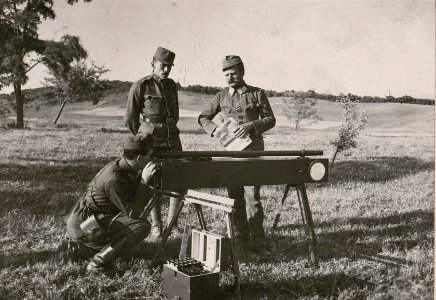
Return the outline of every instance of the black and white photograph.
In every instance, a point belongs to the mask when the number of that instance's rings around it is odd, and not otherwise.
[[[434,265],[436,29],[436,3],[431,0],[25,0],[0,0],[0,299],[168,299],[191,300],[226,299],[405,299],[434,299]]]

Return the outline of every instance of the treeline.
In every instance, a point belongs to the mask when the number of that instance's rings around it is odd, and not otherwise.
[[[428,99],[416,98],[406,95],[399,97],[388,96],[384,97],[372,96],[360,96],[354,95],[356,99],[363,103],[404,103],[426,105],[435,105],[435,101],[432,99]],[[308,98],[332,101],[335,101],[339,99],[340,95],[317,93],[311,89],[306,92],[301,91],[287,90],[283,92],[279,92],[271,90],[265,90],[267,97],[283,97],[304,98]],[[48,102],[55,102],[53,93],[51,87],[42,87],[31,89],[23,90],[24,98],[24,102],[27,102],[37,100],[44,100]],[[114,80],[107,80],[105,83],[106,88],[102,95],[106,96],[113,93],[118,94],[128,92],[133,82]],[[217,87],[197,85],[189,85],[184,87],[178,82],[176,83],[178,91],[183,91],[213,95],[222,90],[222,87]],[[15,93],[10,94],[12,95],[0,94],[0,102],[8,102],[13,100],[10,97]]]
[[[189,85],[186,87],[180,86],[182,85],[178,82],[175,84],[177,85],[177,89],[181,91],[185,91],[204,94],[213,95],[222,90],[224,89],[220,87],[205,86],[199,85]]]
[[[399,103],[401,104],[406,103],[410,104],[431,105],[435,105],[435,101],[432,99],[428,99],[414,98],[410,96],[406,95],[399,97],[388,96],[384,97],[372,96],[363,96],[353,95],[355,99],[362,103]],[[267,89],[266,93],[268,97],[282,97],[305,98],[319,99],[322,100],[335,101],[339,99],[341,95],[323,94],[319,94],[312,90],[305,92],[296,92],[292,90],[291,91],[279,92],[268,90]]]
[[[406,95],[399,97],[388,96],[384,97],[372,96],[361,96],[353,95],[355,99],[362,103],[398,103],[402,104],[404,103],[426,105],[435,105],[435,101],[432,99],[428,99],[414,98],[410,96]],[[267,97],[283,97],[304,98],[308,98],[332,101],[337,101],[340,97],[340,95],[324,94],[323,93],[319,94],[312,90],[309,90],[306,92],[290,90],[287,90],[283,92],[279,92],[271,90],[265,90]],[[176,82],[178,90],[206,94],[211,95],[215,94],[224,88],[218,87],[207,86],[197,85],[189,85],[186,87],[181,86],[180,82]]]

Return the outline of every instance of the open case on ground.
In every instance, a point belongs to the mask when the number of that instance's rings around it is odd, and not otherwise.
[[[219,272],[226,269],[231,265],[230,253],[230,239],[226,237],[213,233],[204,231],[192,230],[191,251],[191,257],[169,260],[163,266],[163,278],[164,290],[169,298],[178,297],[184,300],[209,299],[216,297],[219,290]]]

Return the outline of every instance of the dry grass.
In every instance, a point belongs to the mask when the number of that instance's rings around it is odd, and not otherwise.
[[[275,250],[275,258],[261,263],[248,253],[242,253],[241,261],[242,291],[244,299],[433,299],[434,187],[434,137],[409,137],[395,138],[370,136],[368,131],[361,136],[358,149],[346,157],[340,157],[336,164],[332,177],[328,183],[308,185],[308,194],[318,237],[320,266],[313,269],[308,263],[308,250],[297,201],[293,193],[287,202],[276,235],[268,237]],[[164,297],[159,270],[149,269],[148,264],[158,244],[146,242],[137,249],[133,259],[118,260],[116,274],[89,276],[84,273],[84,263],[63,262],[56,247],[64,232],[63,216],[84,190],[87,183],[104,164],[119,155],[122,142],[128,132],[115,126],[96,127],[92,124],[80,127],[69,124],[56,128],[40,124],[29,131],[1,131],[0,139],[0,299],[103,299],[138,298],[159,299]],[[318,131],[291,132],[278,128],[266,136],[265,140],[269,150],[283,150],[314,149],[324,150],[327,158],[331,152],[327,143],[334,133]],[[283,192],[284,186],[264,186],[262,194],[266,216],[265,227],[270,230],[276,209]],[[185,150],[214,150],[219,148],[204,134],[198,134],[193,122],[191,131],[181,134]],[[232,297],[232,277],[230,271],[221,275],[221,297],[226,298]],[[180,242],[179,237],[171,239],[165,254],[168,258],[176,256]],[[207,221],[215,228],[223,228],[221,216],[206,211]],[[184,211],[181,223],[194,217]],[[224,189],[208,190],[212,192],[224,195]]]

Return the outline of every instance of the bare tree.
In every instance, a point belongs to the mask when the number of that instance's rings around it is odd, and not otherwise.
[[[72,65],[68,72],[57,72],[55,69],[48,72],[51,77],[45,78],[45,85],[53,88],[54,95],[58,99],[61,106],[53,123],[56,124],[61,114],[66,103],[71,101],[71,103],[89,101],[93,104],[97,104],[101,97],[103,91],[107,85],[105,80],[101,80],[100,77],[109,70],[102,66],[98,66],[93,62],[88,68],[86,61],[82,60]]]

